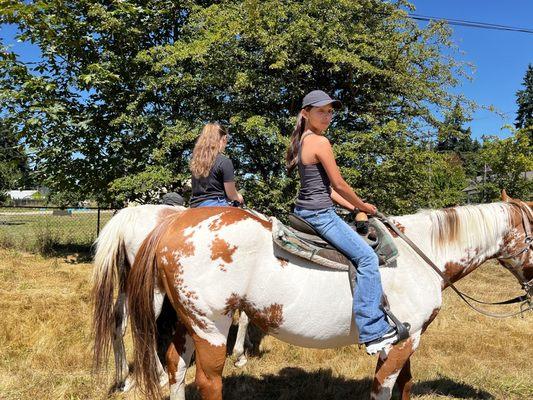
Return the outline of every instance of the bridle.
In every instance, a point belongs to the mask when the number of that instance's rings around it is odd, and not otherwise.
[[[524,312],[533,310],[533,279],[526,281],[523,275],[518,273],[514,268],[510,271],[521,281],[522,288],[526,293],[524,295],[500,302],[486,302],[478,300],[460,291],[453,283],[417,245],[413,242],[391,221],[383,214],[378,212],[377,217],[390,227],[392,230],[417,252],[420,257],[440,276],[444,283],[457,293],[458,296],[470,307],[476,311],[484,315],[497,318],[504,318],[519,315],[523,316]],[[506,200],[513,206],[518,207],[521,212],[525,235],[525,243],[524,247],[514,254],[497,257],[498,260],[514,259],[518,256],[525,254],[533,247],[533,242],[531,234],[531,224],[533,221],[533,213],[529,207],[523,202],[512,199]],[[471,301],[481,304],[492,305],[503,305],[507,304],[520,303],[520,311],[502,314],[492,313],[481,309],[470,302]]]

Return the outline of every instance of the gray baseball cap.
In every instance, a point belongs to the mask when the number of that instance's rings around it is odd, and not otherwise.
[[[333,99],[327,94],[323,91],[319,90],[313,90],[306,95],[303,100],[302,105],[302,109],[308,106],[320,107],[325,105],[330,104],[336,109],[342,108],[342,104],[339,100]]]

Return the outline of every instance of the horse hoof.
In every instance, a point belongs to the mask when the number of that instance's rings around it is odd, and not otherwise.
[[[234,362],[235,367],[240,368],[244,367],[247,363],[247,358],[245,357],[239,357],[235,363]]]
[[[123,386],[121,391],[125,393],[126,392],[130,391],[135,385],[135,381],[133,379],[129,378],[127,378]]]

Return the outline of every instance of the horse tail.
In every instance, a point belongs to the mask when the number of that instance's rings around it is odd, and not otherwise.
[[[122,209],[103,228],[95,242],[96,249],[92,280],[92,298],[94,306],[93,315],[93,331],[94,337],[93,360],[95,369],[98,370],[108,359],[112,341],[114,337],[116,328],[121,325],[124,318],[124,295],[125,285],[130,266],[126,254],[124,239],[124,228],[131,225],[136,210],[132,209]],[[113,307],[113,296],[118,281],[118,293],[117,304]],[[117,371],[117,376],[122,375],[123,371]]]
[[[131,326],[133,341],[133,359],[134,365],[133,372],[136,383],[142,392],[149,398],[160,398],[159,381],[156,364],[156,320],[154,310],[154,293],[156,281],[158,277],[157,271],[156,254],[157,246],[167,227],[173,219],[168,217],[164,222],[154,229],[143,242],[138,252],[131,272],[127,282],[127,295],[128,309],[131,320]]]

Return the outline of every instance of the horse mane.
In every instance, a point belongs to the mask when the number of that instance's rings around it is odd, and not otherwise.
[[[451,256],[462,254],[466,251],[475,252],[479,255],[494,254],[498,249],[500,240],[508,230],[511,222],[509,204],[500,202],[498,203],[460,206],[438,210],[427,210],[431,223],[431,241],[433,249],[436,253],[445,256]]]

